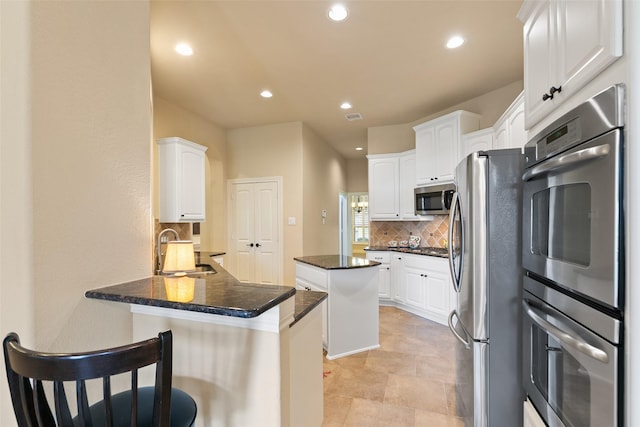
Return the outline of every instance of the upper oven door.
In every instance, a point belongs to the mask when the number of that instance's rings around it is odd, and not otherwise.
[[[623,257],[621,253],[621,199],[622,195],[621,180],[621,143],[622,137],[621,130],[616,129],[561,154],[544,161],[526,171],[523,177],[523,265],[525,269],[555,282],[561,286],[580,293],[600,303],[622,310],[624,303],[619,276]]]

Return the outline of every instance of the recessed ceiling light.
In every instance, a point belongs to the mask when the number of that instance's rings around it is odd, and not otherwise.
[[[363,149],[363,147],[356,147],[355,150],[358,151],[362,151]]]
[[[334,21],[341,21],[345,20],[348,16],[348,11],[346,7],[340,4],[335,4],[329,9],[328,14],[329,18]]]
[[[267,90],[263,90],[260,94],[263,98],[271,98],[273,95],[271,91]]]
[[[185,56],[189,56],[193,55],[193,50],[191,46],[185,43],[180,43],[176,45],[175,49],[178,54]]]
[[[447,48],[452,49],[459,47],[466,41],[460,36],[452,36],[448,41],[446,45]]]
[[[351,109],[352,107],[352,105],[348,102],[343,102],[340,106],[341,109]]]

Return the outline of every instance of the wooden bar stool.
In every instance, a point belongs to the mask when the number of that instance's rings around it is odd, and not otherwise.
[[[193,425],[197,411],[195,401],[185,392],[171,387],[172,371],[172,331],[166,331],[151,339],[115,348],[72,354],[44,353],[26,349],[20,345],[19,336],[14,333],[8,334],[3,342],[5,362],[11,397],[19,427],[104,427],[136,426],[143,427],[188,427]],[[152,364],[156,365],[155,386],[138,387],[138,369]],[[86,380],[102,379],[102,399],[89,407]],[[131,376],[130,388],[116,394],[111,393],[111,376],[127,373]],[[75,382],[76,410],[72,413],[65,391],[64,382]],[[46,395],[53,396],[54,406],[49,405]]]

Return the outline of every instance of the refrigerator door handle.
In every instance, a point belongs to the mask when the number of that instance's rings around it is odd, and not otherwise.
[[[464,232],[462,224],[460,224],[459,260],[459,271],[456,272],[453,249],[454,247],[453,234],[456,212],[460,210],[459,205],[459,193],[456,191],[453,196],[450,211],[448,238],[448,245],[449,265],[451,273],[453,287],[456,292],[460,292],[460,283],[462,268],[464,248],[463,250],[464,240]],[[459,221],[462,222],[462,215],[460,215]]]
[[[460,323],[458,314],[454,309],[450,314],[448,318],[448,325],[450,330],[457,339],[464,345],[466,349],[470,349],[471,347],[471,343],[463,338],[458,332],[455,328],[453,324],[453,320],[454,316],[458,319],[458,323]],[[468,334],[464,328],[463,329],[464,331],[468,338]]]

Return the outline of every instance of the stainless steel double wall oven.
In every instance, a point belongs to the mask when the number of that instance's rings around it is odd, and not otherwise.
[[[523,265],[525,273],[523,299],[524,319],[523,323],[524,385],[528,397],[549,426],[623,426],[624,351],[623,347],[624,281],[623,183],[624,123],[624,86],[616,85],[595,96],[557,120],[525,145],[525,171],[523,179]]]

